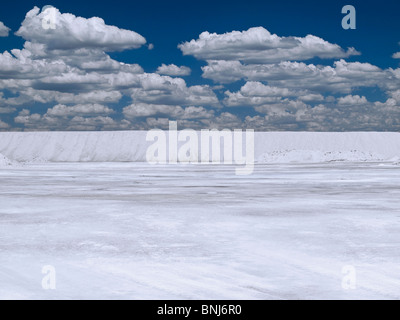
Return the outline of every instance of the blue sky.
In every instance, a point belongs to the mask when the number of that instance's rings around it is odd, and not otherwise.
[[[178,1],[72,1],[24,1],[4,3],[0,15],[0,21],[11,30],[8,36],[0,37],[0,52],[9,52],[10,56],[0,58],[0,130],[117,130],[148,129],[167,126],[168,120],[177,120],[181,128],[250,128],[263,131],[281,130],[332,131],[398,131],[400,127],[400,81],[399,60],[392,55],[400,51],[398,31],[400,27],[398,16],[400,5],[397,1],[324,1],[204,1],[200,2]],[[105,20],[103,35],[111,30],[107,26],[115,26],[119,29],[111,37],[120,37],[124,29],[132,31],[146,39],[146,43],[133,39],[133,33],[127,36],[125,44],[111,39],[102,47],[103,38],[91,36],[103,25],[82,24],[82,30],[74,30],[63,17],[66,13],[85,18],[99,17]],[[44,34],[53,30],[37,30],[44,12],[36,12],[37,19],[32,22],[25,21],[26,30],[18,35],[13,34],[24,25],[25,14],[36,6],[41,9],[47,4],[57,8],[59,16],[55,38]],[[344,30],[341,26],[342,6],[350,4],[356,8],[357,30]],[[110,61],[126,63],[126,69],[93,69],[82,67],[84,62],[103,61],[107,56]],[[25,42],[44,46],[45,55],[33,54],[26,45],[25,50],[32,61],[23,60],[10,51],[23,48]],[[167,70],[156,72],[162,64],[190,68],[190,74],[180,69],[179,74]],[[114,86],[115,80],[127,77],[130,81]],[[198,37],[203,32],[208,32],[207,41],[201,41]],[[59,71],[53,68],[54,62],[63,64]],[[55,39],[61,49],[53,48],[51,42]],[[67,41],[73,41],[73,49],[64,49],[72,44]],[[274,37],[282,39],[273,45]],[[60,44],[65,38],[65,45]]]

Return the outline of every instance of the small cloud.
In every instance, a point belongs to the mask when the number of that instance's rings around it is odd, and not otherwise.
[[[365,105],[369,102],[367,100],[364,96],[354,95],[347,95],[347,96],[339,98],[338,101],[338,105],[350,106],[355,105]]]
[[[150,43],[148,46],[148,50],[153,50],[154,48],[154,44]]]
[[[16,110],[16,108],[10,107],[0,107],[0,114],[5,114],[14,113]]]
[[[223,90],[226,88],[222,85],[215,85],[211,87],[213,88],[211,89],[216,90]]]
[[[392,58],[396,59],[400,59],[400,52],[396,52],[398,53],[394,53],[392,56]]]
[[[44,12],[48,9],[55,9],[55,7],[51,5],[46,5],[42,8],[41,12]]]
[[[0,121],[0,129],[5,129],[9,128],[9,125],[1,120]]]
[[[11,29],[4,25],[4,23],[0,21],[0,37],[8,37],[9,33],[9,32]]]
[[[191,70],[189,67],[183,66],[179,67],[173,64],[167,65],[163,64],[157,69],[156,73],[164,75],[173,76],[187,76],[191,74]]]

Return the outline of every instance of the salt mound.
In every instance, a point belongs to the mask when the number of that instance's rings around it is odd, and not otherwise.
[[[146,162],[147,149],[154,143],[146,140],[147,131],[104,131],[102,132],[0,132],[0,153],[17,163],[66,162]],[[311,163],[337,161],[399,163],[400,151],[400,133],[390,132],[256,132],[254,144],[254,160],[265,163]],[[2,159],[3,164],[11,161]],[[180,146],[185,142],[180,142]]]
[[[339,162],[375,162],[384,161],[384,157],[378,154],[375,154],[371,152],[365,152],[356,150],[344,151],[330,151],[308,150],[278,150],[265,153],[258,157],[257,162],[262,163],[306,163]]]
[[[3,167],[11,166],[14,163],[11,160],[4,156],[5,155],[0,154],[0,168]]]

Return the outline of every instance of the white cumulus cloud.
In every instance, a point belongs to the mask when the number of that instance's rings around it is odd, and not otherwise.
[[[395,59],[400,59],[400,52],[396,52],[398,53],[395,53],[391,56]]]
[[[357,95],[348,95],[344,97],[340,97],[338,100],[338,104],[341,105],[364,105],[368,104],[366,97]]]
[[[4,25],[4,23],[0,21],[0,37],[8,37],[9,33],[9,32],[11,29]]]
[[[173,76],[187,76],[191,74],[191,70],[189,67],[183,66],[180,67],[173,64],[168,65],[164,64],[163,64],[157,69],[156,73],[164,75]]]
[[[118,51],[127,49],[138,48],[146,43],[145,38],[139,34],[133,31],[118,28],[118,27],[106,25],[103,19],[96,17],[87,19],[82,17],[76,17],[75,15],[67,13],[62,14],[58,9],[54,8],[47,9],[41,12],[39,8],[36,7],[27,13],[25,19],[16,34],[31,42],[45,44],[51,50],[69,50],[83,48],[95,48],[107,51]],[[43,26],[43,19],[54,19],[54,28],[45,29]]]
[[[63,117],[70,116],[98,114],[110,114],[114,112],[113,110],[103,105],[97,104],[80,104],[72,106],[68,106],[60,104],[48,109],[46,114],[50,116],[58,116]]]
[[[0,129],[5,129],[9,128],[9,125],[1,120],[0,121]]]
[[[125,107],[123,110],[123,114],[129,119],[141,117],[151,117],[157,116],[161,118],[163,117],[167,117],[170,119],[208,119],[214,116],[214,110],[208,110],[203,107],[199,107],[191,106],[184,108],[180,107],[182,106],[172,105],[149,104],[143,103],[138,103]]]
[[[183,43],[178,46],[182,51],[184,55],[192,55],[201,60],[235,60],[247,63],[275,63],[287,60],[293,61],[300,60],[307,60],[315,57],[324,58],[343,58],[359,54],[353,47],[346,51],[339,46],[328,42],[314,35],[308,35],[305,37],[280,37],[276,34],[272,34],[263,27],[255,27],[244,31],[234,31],[220,34],[205,32],[201,33],[198,39]]]

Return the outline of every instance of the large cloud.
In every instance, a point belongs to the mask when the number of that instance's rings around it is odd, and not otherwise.
[[[88,19],[74,16],[73,14],[61,14],[59,10],[53,7],[47,8],[43,12],[37,7],[28,12],[20,28],[15,34],[27,40],[36,43],[45,44],[49,50],[67,50],[85,48],[95,48],[107,51],[116,51],[141,47],[146,41],[144,37],[135,32],[118,28],[114,26],[106,25],[103,19],[96,17]],[[47,21],[55,24],[53,26],[43,27]]]
[[[183,43],[178,46],[182,51],[184,55],[192,55],[201,60],[235,60],[247,63],[274,63],[287,60],[307,60],[315,57],[324,58],[343,58],[359,54],[353,47],[346,51],[336,44],[332,44],[318,37],[311,35],[304,37],[280,37],[271,33],[263,27],[257,27],[244,31],[234,31],[223,34],[204,32],[200,34],[199,39]]]
[[[399,85],[399,81],[392,69],[384,70],[368,63],[352,62],[347,62],[344,60],[335,61],[333,66],[325,66],[310,64],[306,64],[302,62],[282,62],[275,64],[259,64],[245,65],[238,61],[211,61],[208,65],[203,67],[203,77],[222,83],[229,83],[244,79],[252,81],[267,81],[272,85],[290,88],[306,88],[318,91],[349,92],[356,87],[372,87],[378,85],[387,88]]]

